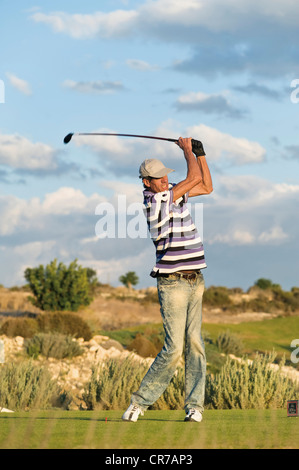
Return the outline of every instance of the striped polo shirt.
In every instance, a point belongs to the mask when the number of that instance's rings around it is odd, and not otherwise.
[[[151,277],[155,277],[160,274],[168,274],[184,270],[198,270],[206,267],[203,244],[186,205],[188,198],[188,193],[174,201],[172,188],[176,185],[170,183],[168,191],[154,193],[147,189],[143,191],[144,199],[144,212],[146,216],[149,231],[156,249],[156,263],[151,272]]]

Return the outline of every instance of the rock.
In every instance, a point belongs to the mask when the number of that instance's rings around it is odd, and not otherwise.
[[[21,346],[23,346],[24,340],[24,338],[20,336],[16,336],[14,339],[17,344]]]
[[[110,339],[108,336],[96,335],[93,338],[93,340],[97,342],[99,344],[100,344]]]
[[[71,359],[65,359],[61,360],[53,358],[46,358],[41,355],[33,361],[40,366],[45,366],[49,371],[53,380],[57,381],[57,383],[64,391],[69,392],[72,399],[67,409],[86,409],[82,396],[84,390],[91,377],[92,367],[111,358],[120,358],[124,359],[130,355],[135,360],[141,363],[145,362],[150,365],[154,360],[151,358],[143,358],[133,352],[124,349],[120,343],[106,336],[96,335],[89,341],[85,341],[81,338],[77,341],[83,350],[83,354]],[[5,361],[8,362],[14,361],[16,357],[20,360],[28,360],[24,345],[24,339],[21,337],[10,338],[2,335],[0,340],[3,340],[5,348]],[[5,412],[13,412],[11,411],[0,407],[0,411]]]
[[[111,348],[114,348],[119,350],[120,351],[124,351],[124,347],[118,341],[111,339],[109,339],[101,343],[101,347],[107,350]]]

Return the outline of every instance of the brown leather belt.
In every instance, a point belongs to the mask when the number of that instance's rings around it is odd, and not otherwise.
[[[180,272],[176,272],[168,274],[159,274],[159,276],[166,277],[174,276],[180,278],[186,279],[188,280],[192,280],[196,279],[197,275],[202,271],[198,270],[200,271],[185,272],[187,273]]]

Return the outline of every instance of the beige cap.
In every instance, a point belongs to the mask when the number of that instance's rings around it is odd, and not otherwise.
[[[171,172],[175,171],[175,170],[167,168],[164,165],[160,160],[156,159],[146,159],[140,166],[139,170],[140,176],[138,177],[143,178],[151,177],[156,178],[161,178]]]

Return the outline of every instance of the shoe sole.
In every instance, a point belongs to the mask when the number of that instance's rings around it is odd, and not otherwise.
[[[198,423],[202,421],[202,420],[197,421],[197,420],[190,418],[186,418],[185,417],[184,422],[197,422]]]

